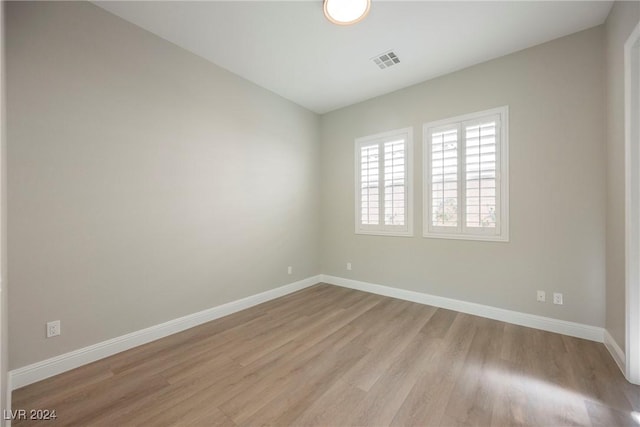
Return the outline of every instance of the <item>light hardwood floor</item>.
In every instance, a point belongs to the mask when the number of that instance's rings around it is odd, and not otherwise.
[[[627,383],[602,344],[333,286],[321,284],[122,353],[15,391],[13,395],[13,408],[57,409],[57,421],[40,422],[35,425],[93,425],[112,426],[135,425],[267,425],[366,426],[403,425],[558,426],[562,425],[637,426],[630,413],[640,410],[640,388]],[[30,422],[14,422],[13,426],[24,426]]]

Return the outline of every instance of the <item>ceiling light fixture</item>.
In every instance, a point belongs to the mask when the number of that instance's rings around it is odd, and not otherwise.
[[[341,25],[349,25],[357,23],[366,17],[370,9],[371,0],[324,0],[324,4],[323,8],[325,17],[334,24]]]

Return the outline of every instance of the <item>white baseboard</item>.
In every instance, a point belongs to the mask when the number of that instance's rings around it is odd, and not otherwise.
[[[604,342],[605,346],[609,352],[620,369],[623,375],[626,375],[626,368],[625,370],[626,359],[625,354],[615,340],[605,328],[604,333]]]
[[[182,317],[160,324],[92,345],[39,362],[10,371],[8,381],[11,386],[10,390],[14,390],[33,383],[115,354],[222,317],[311,286],[321,282],[321,275],[317,275],[283,286]]]
[[[604,328],[530,314],[469,302],[412,291],[338,277],[327,275],[321,275],[323,282],[335,285],[400,299],[447,309],[514,324],[585,339],[602,343],[604,339]]]

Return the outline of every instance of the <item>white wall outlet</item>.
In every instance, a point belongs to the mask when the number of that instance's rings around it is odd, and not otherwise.
[[[546,300],[546,295],[545,291],[539,290],[537,292],[537,301],[540,302],[545,302]]]
[[[292,266],[288,266],[288,270],[287,270],[289,275],[290,275],[293,273],[293,269]]]
[[[46,334],[47,338],[49,338],[60,335],[61,333],[61,325],[59,320],[48,322],[47,321],[46,328]]]
[[[351,262],[347,262],[346,266],[347,270],[351,271],[352,270],[352,266]]]
[[[554,293],[553,296],[553,303],[557,305],[563,305],[563,294],[561,293]]]

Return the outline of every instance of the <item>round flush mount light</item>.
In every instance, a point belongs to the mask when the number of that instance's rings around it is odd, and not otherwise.
[[[337,25],[349,25],[354,24],[364,19],[370,10],[371,0],[324,0],[324,14],[328,20]]]

